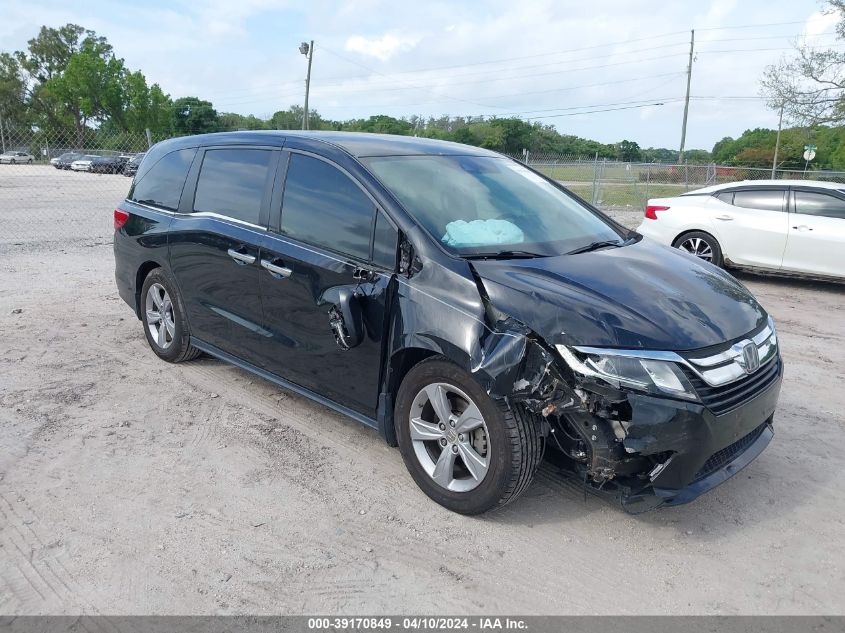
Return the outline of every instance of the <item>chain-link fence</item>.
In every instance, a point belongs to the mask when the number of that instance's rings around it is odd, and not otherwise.
[[[0,136],[0,253],[10,247],[51,246],[74,243],[93,244],[111,241],[114,208],[127,194],[131,181],[131,162],[150,145],[146,135],[116,133],[87,129],[59,134],[30,129],[3,129]]]
[[[7,247],[70,241],[88,243],[108,242],[111,238],[113,208],[127,194],[131,181],[132,165],[152,143],[163,139],[152,136],[87,129],[59,134],[30,129],[1,129],[0,138],[0,253]],[[617,219],[629,226],[637,226],[644,206],[649,198],[668,197],[704,186],[741,180],[771,178],[771,170],[710,165],[676,165],[614,161],[599,158],[527,153],[515,157],[564,184],[582,198],[609,212]],[[785,179],[818,179],[845,182],[845,172],[779,171],[775,177]]]
[[[732,166],[648,163],[617,161],[595,157],[584,157],[548,154],[535,154],[529,152],[513,156],[548,176],[557,180],[584,199],[603,209],[620,211],[630,208],[641,212],[648,199],[675,196],[688,191],[711,185],[747,180],[772,179],[772,170],[764,168],[736,167]],[[845,172],[807,170],[775,170],[774,179],[821,180],[845,183]]]

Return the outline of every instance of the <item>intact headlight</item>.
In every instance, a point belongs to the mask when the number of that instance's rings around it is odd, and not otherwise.
[[[640,356],[635,350],[605,350],[594,348],[571,348],[561,345],[555,346],[563,359],[573,371],[584,376],[600,379],[615,387],[626,387],[646,392],[693,400],[697,400],[698,396],[687,378],[674,361],[653,357],[658,356],[673,357],[673,353],[656,353],[642,352]]]

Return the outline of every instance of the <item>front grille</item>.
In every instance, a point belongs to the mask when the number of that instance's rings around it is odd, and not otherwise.
[[[749,448],[760,436],[768,423],[764,423],[745,436],[741,438],[732,444],[720,450],[713,454],[696,474],[694,478],[697,481],[706,477],[730,462],[737,456]]]
[[[754,373],[733,382],[723,385],[714,387],[709,385],[688,367],[683,367],[684,372],[704,405],[716,415],[722,415],[740,406],[751,399],[771,385],[777,378],[780,371],[781,361],[779,356],[776,357]]]

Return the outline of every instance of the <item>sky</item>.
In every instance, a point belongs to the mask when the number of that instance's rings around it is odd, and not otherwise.
[[[679,147],[691,29],[696,32],[686,148],[709,149],[724,136],[738,136],[746,129],[777,126],[777,115],[759,98],[759,81],[766,66],[787,55],[795,42],[843,48],[834,36],[835,16],[824,13],[824,3],[816,0],[659,0],[576,2],[566,0],[412,1],[391,0],[295,1],[275,0],[174,0],[114,1],[0,0],[0,51],[22,50],[42,25],[59,26],[71,21],[106,36],[130,69],[143,71],[149,83],[157,82],[171,97],[196,96],[212,101],[218,111],[269,117],[273,112],[303,102],[307,60],[297,49],[302,41],[315,41],[309,106],[328,119],[345,119],[371,116],[512,115],[553,125],[561,132],[611,143],[627,138],[645,147]]]

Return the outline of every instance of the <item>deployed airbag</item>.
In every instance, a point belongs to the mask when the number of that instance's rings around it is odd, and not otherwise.
[[[495,219],[475,220],[468,222],[460,219],[446,224],[446,232],[441,241],[450,246],[457,247],[470,247],[520,243],[524,241],[524,235],[521,229],[513,223],[506,220]]]

